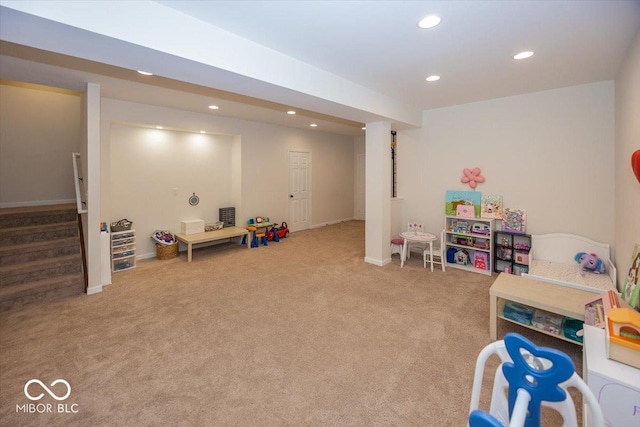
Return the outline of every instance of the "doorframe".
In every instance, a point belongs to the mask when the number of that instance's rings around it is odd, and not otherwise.
[[[308,223],[307,227],[296,231],[306,230],[312,228],[312,189],[313,185],[312,176],[312,152],[303,150],[293,149],[288,149],[288,177],[287,200],[288,202],[287,211],[289,215],[291,211],[290,208],[290,200],[289,196],[291,193],[291,184],[290,165],[290,161],[291,153],[303,153],[308,155],[308,207]]]
[[[355,219],[360,220],[365,220],[366,216],[366,153],[359,153],[356,158],[356,181],[355,195],[355,208],[354,206]],[[362,215],[360,215],[360,211],[358,209],[359,201],[359,197],[358,192],[362,190]],[[359,182],[361,177],[362,177],[362,182]]]

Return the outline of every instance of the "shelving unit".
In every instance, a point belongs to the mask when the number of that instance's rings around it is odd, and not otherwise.
[[[136,246],[135,248],[136,239],[135,230],[125,230],[127,231],[111,232],[111,266],[112,272],[117,272],[135,268],[136,264]]]
[[[584,344],[580,342],[566,337],[562,333],[558,334],[552,333],[543,329],[539,328],[532,324],[523,323],[516,320],[505,317],[503,313],[505,304],[506,304],[507,300],[503,299],[499,299],[497,304],[498,312],[497,317],[501,319],[521,326],[525,328],[530,329],[543,334],[581,346]]]
[[[446,266],[482,274],[491,275],[493,270],[492,257],[493,238],[494,228],[494,220],[486,218],[467,218],[452,216],[445,216],[445,244]]]
[[[498,230],[494,232],[494,271],[498,273],[503,272],[511,274],[520,275],[528,272],[529,264],[529,253],[531,249],[532,240],[530,235]]]

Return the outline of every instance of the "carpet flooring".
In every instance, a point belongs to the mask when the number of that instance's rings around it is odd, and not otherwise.
[[[364,222],[352,221],[291,234],[289,238],[252,250],[233,242],[194,250],[193,263],[186,263],[186,252],[171,260],[139,260],[137,268],[113,274],[113,283],[100,294],[76,296],[0,313],[0,425],[11,426],[465,426],[476,357],[489,341],[489,288],[495,277],[453,269],[429,271],[415,253],[402,269],[397,254],[385,268],[364,263]],[[581,373],[581,348],[501,321],[499,332],[518,331],[540,345],[554,346],[570,355]],[[29,384],[28,393],[34,397],[43,392],[42,400],[32,401],[25,396],[25,383],[38,378],[54,395],[63,396],[68,388],[62,383],[51,385],[58,378],[70,384],[70,395],[63,401],[56,400],[38,383]],[[35,405],[35,413],[29,413],[28,403]]]

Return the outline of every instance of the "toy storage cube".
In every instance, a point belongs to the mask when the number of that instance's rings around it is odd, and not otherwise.
[[[529,264],[529,255],[526,253],[515,252],[515,262],[520,264],[527,265]]]
[[[205,231],[205,225],[204,220],[191,220],[187,221],[181,221],[181,234],[192,234],[201,233]]]
[[[458,249],[454,247],[450,247],[452,248],[448,248],[447,251],[446,258],[447,256],[447,262],[452,264],[455,263],[455,253],[456,253]]]
[[[473,263],[474,267],[479,269],[488,270],[489,268],[489,260],[488,253],[484,252],[476,251],[474,255]]]

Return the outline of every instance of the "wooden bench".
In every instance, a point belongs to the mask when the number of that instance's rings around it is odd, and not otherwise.
[[[227,227],[217,230],[192,234],[176,234],[176,239],[181,242],[187,245],[187,258],[188,262],[192,262],[192,251],[193,245],[227,239],[231,239],[247,235],[246,242],[247,249],[250,247],[249,231],[247,229],[238,227]]]

